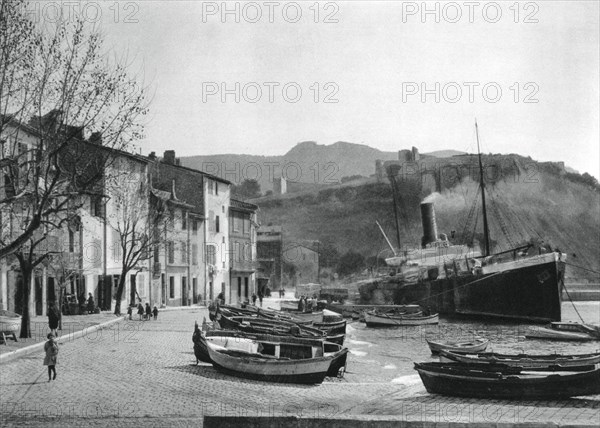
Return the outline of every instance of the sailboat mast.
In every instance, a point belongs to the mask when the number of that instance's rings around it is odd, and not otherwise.
[[[484,233],[485,251],[484,256],[489,256],[490,252],[489,243],[489,233],[487,216],[485,194],[484,185],[483,170],[482,161],[479,143],[478,128],[477,122],[475,121],[476,136],[477,140],[478,156],[480,172],[480,182],[482,201],[483,221]]]
[[[400,226],[398,213],[397,202],[397,184],[395,180],[395,176],[392,173],[390,170],[388,176],[392,185],[393,203],[394,213],[396,225],[396,232],[397,238],[398,248],[399,252],[401,247],[400,232]]]

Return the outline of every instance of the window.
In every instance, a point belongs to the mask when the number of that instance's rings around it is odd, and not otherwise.
[[[91,208],[90,212],[92,216],[101,217],[105,216],[104,215],[104,210],[102,196],[98,195],[95,195],[91,197]]]
[[[214,183],[215,185],[215,195],[216,195],[220,194],[218,192],[218,182],[215,181]]]
[[[192,232],[195,236],[197,233],[198,228],[198,224],[197,220],[193,219],[192,222]]]
[[[174,227],[175,223],[175,221],[174,210],[172,209],[170,210],[169,211],[169,226]]]
[[[239,214],[237,213],[233,213],[233,222],[232,220],[233,226],[233,232],[239,232],[241,231],[241,227],[242,219],[241,219]]]
[[[216,247],[213,245],[206,245],[206,259],[207,263],[214,266],[216,263]]]
[[[220,227],[219,216],[216,216],[215,219],[215,232],[218,233],[220,232]]]
[[[154,245],[153,250],[153,255],[154,261],[155,263],[159,261],[159,247],[158,245]]]
[[[192,264],[194,265],[198,265],[198,248],[197,244],[192,244]]]
[[[185,241],[181,241],[181,246],[182,262],[183,264],[187,264],[188,262],[188,257],[187,244]]]
[[[174,298],[175,296],[175,278],[172,276],[170,276],[169,279],[169,296],[170,298]]]
[[[171,241],[170,240],[167,244],[168,250],[168,262],[171,264],[175,263],[174,262],[174,243]]]
[[[187,228],[187,214],[186,212],[182,210],[182,230],[186,230]]]
[[[225,208],[226,207],[222,206],[222,213],[225,213]]]
[[[74,232],[70,229],[68,230],[69,244],[69,252],[72,253],[76,250],[74,250],[75,245],[74,238]]]
[[[213,182],[212,180],[208,180],[208,192],[209,194],[213,194]]]
[[[209,230],[210,232],[214,232],[215,230],[214,217],[215,219],[214,211],[210,210],[209,213]]]
[[[244,234],[250,234],[250,219],[246,218],[243,221]]]

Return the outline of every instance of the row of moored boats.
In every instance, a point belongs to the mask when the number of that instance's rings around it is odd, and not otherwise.
[[[212,327],[204,322],[201,331],[197,324],[193,335],[194,349],[197,360],[210,363],[219,371],[238,377],[274,382],[309,384],[320,383],[328,376],[334,377],[343,375],[346,366],[348,349],[343,346],[347,321],[332,311],[323,311],[319,314],[311,313],[299,313],[293,314],[284,311],[266,310],[251,306],[244,308],[221,306],[211,315]]]

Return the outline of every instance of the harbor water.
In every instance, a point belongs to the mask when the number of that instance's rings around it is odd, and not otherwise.
[[[526,353],[546,354],[555,353],[574,354],[595,352],[600,351],[600,341],[570,342],[528,339],[524,337],[530,329],[544,327],[538,324],[509,323],[490,320],[470,320],[448,319],[440,317],[439,325],[385,328],[370,328],[358,321],[348,322],[345,344],[350,350],[346,374],[341,382],[406,382],[406,377],[416,375],[413,366],[413,362],[438,361],[438,356],[432,356],[426,340],[470,340],[476,337],[488,338],[490,342],[486,351],[504,353]],[[587,323],[600,325],[600,302],[596,301],[575,302],[575,306],[581,317]],[[562,304],[562,321],[581,321],[571,302],[567,302]]]

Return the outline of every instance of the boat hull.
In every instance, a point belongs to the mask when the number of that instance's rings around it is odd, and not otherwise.
[[[600,353],[589,354],[571,355],[550,354],[542,355],[516,354],[517,355],[490,353],[479,353],[472,355],[468,355],[442,350],[440,353],[440,362],[457,362],[465,364],[477,364],[481,363],[500,364],[512,367],[519,367],[525,369],[542,369],[552,367],[557,367],[563,369],[588,367],[593,368],[593,366],[600,363]]]
[[[368,327],[390,327],[409,326],[430,325],[439,323],[439,319],[438,314],[428,316],[414,317],[388,317],[365,312],[365,321]]]
[[[11,334],[15,334],[19,331],[21,323],[21,315],[5,310],[0,310],[0,333]]]
[[[432,354],[437,354],[443,350],[459,353],[474,353],[483,352],[487,347],[490,341],[484,340],[460,344],[456,343],[441,342],[437,342],[426,340],[429,346]]]
[[[303,360],[275,360],[258,358],[250,355],[229,355],[223,352],[215,350],[210,346],[207,347],[213,366],[218,370],[227,374],[248,379],[281,383],[310,384],[322,383],[330,369],[331,364],[335,357],[335,355]],[[347,353],[347,350],[343,350],[339,353]]]
[[[433,312],[437,312],[444,315],[456,315],[483,318],[488,317],[540,323],[561,320],[561,298],[565,268],[566,254],[549,253],[503,262],[482,267],[481,272],[463,271],[456,275],[449,271],[450,277],[409,282],[400,275],[361,286],[359,290],[362,300],[367,302],[379,299],[392,300],[397,303],[417,303]],[[432,273],[431,279],[438,276]]]
[[[466,370],[464,365],[458,364],[461,368],[446,370],[434,365],[439,363],[414,364],[428,392],[451,396],[504,399],[517,399],[521,400],[530,399],[560,399],[578,396],[595,395],[600,394],[600,368],[588,371],[560,374],[553,373],[543,377],[537,372],[532,377],[525,374],[514,374]]]
[[[525,337],[527,338],[534,339],[556,340],[559,341],[586,341],[599,340],[592,336],[585,333],[571,332],[554,330],[554,329],[542,327],[538,327],[540,328],[530,329]]]

